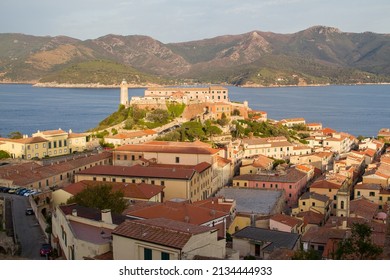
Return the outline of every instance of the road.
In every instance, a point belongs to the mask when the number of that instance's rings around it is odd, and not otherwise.
[[[27,197],[17,195],[13,194],[8,194],[0,193],[1,196],[8,197],[12,198],[12,202],[13,206],[12,209],[14,221],[15,230],[20,243],[22,248],[21,255],[22,258],[30,259],[35,260],[41,260],[45,258],[39,255],[39,250],[42,243],[46,243],[44,234],[38,224],[37,220],[34,215],[28,216],[25,215],[25,209],[30,207],[30,205]]]

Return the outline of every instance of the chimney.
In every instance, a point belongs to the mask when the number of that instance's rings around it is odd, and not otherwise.
[[[104,223],[111,224],[114,222],[112,220],[111,209],[104,209],[102,210],[101,211],[101,219]]]
[[[72,209],[72,216],[76,216],[77,218],[77,209]]]

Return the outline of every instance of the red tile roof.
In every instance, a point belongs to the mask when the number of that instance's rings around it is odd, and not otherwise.
[[[367,199],[363,197],[350,201],[350,211],[351,215],[354,214],[355,216],[364,218],[368,220],[372,220],[374,217],[379,207],[379,205],[374,203]]]
[[[304,221],[305,224],[309,224],[320,225],[324,219],[326,215],[311,211],[305,211],[297,214],[297,217],[302,217]]]
[[[221,150],[211,148],[208,144],[197,141],[198,142],[178,142],[156,141],[150,141],[152,142],[147,142],[143,144],[126,145],[116,148],[115,151],[121,152],[125,151],[126,152],[155,152],[164,153],[185,154],[206,154],[213,155],[219,152]]]
[[[121,191],[124,193],[124,197],[128,198],[137,199],[150,199],[155,196],[162,192],[165,187],[161,186],[143,183],[131,183],[109,182],[100,182],[96,181],[82,180],[82,181],[67,186],[63,188],[63,190],[74,195],[89,187],[94,187],[98,186],[102,184],[109,185],[112,187],[112,192]]]
[[[38,136],[39,137],[32,137],[16,139],[4,138],[0,138],[0,140],[7,142],[11,142],[25,144],[31,144],[45,142],[49,141],[47,140],[42,137]]]
[[[157,178],[168,178],[175,179],[190,180],[196,172],[206,170],[204,169],[211,166],[207,163],[201,163],[195,166],[175,165],[168,165],[158,164],[154,165],[146,166],[137,165],[128,167],[129,166],[95,166],[85,170],[79,172],[78,174],[93,175],[107,175],[111,176],[134,177]]]
[[[289,226],[292,227],[298,226],[302,224],[303,222],[302,220],[298,219],[297,218],[282,214],[276,214],[272,216],[271,217],[270,219],[275,221]]]
[[[130,210],[126,212],[126,216],[144,219],[162,218],[161,217],[177,221],[186,222],[193,224],[200,225],[207,223],[214,220],[228,216],[228,213],[214,210],[185,202],[176,202],[168,201],[161,204],[155,204],[149,207],[134,211]]]
[[[188,223],[175,221],[162,218],[156,219],[126,221],[117,227],[111,234],[161,245],[178,249],[182,249],[187,243],[193,235],[201,234],[206,232],[215,231],[209,227],[193,225]]]
[[[245,180],[250,181],[269,182],[279,182],[284,183],[282,182],[291,183],[295,183],[303,179],[303,178],[307,177],[307,174],[294,168],[289,168],[291,169],[287,169],[287,172],[282,174],[272,175],[249,174],[246,174],[234,177],[233,180]]]
[[[315,181],[310,187],[310,189],[318,188],[325,189],[340,189],[342,184],[333,182],[326,180],[317,180],[319,181]]]

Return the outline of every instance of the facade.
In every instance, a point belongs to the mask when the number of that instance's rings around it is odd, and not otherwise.
[[[290,216],[283,214],[278,214],[280,213],[273,215],[270,219],[270,223],[269,228],[272,230],[282,231],[285,232],[296,233],[301,234],[303,231],[303,221],[300,219]]]
[[[224,87],[216,86],[212,86],[207,88],[190,88],[192,87],[185,88],[149,88],[145,90],[145,97],[159,98],[160,97],[167,99],[171,98],[175,94],[179,92],[185,96],[188,101],[196,100],[205,102],[206,101],[213,101],[217,102],[222,101],[229,101],[228,94],[228,89]]]
[[[142,183],[136,183],[106,182],[104,183],[111,186],[113,191],[121,191],[124,195],[124,199],[130,202],[137,200],[139,201],[162,202],[163,198],[163,193],[164,187],[162,186],[148,184]],[[56,205],[66,204],[69,199],[85,189],[89,187],[94,187],[102,184],[102,182],[94,181],[89,181],[85,180],[75,183],[71,184],[63,188],[56,190],[52,193],[53,203],[56,207]]]
[[[249,174],[258,174],[265,171],[270,171],[273,167],[274,160],[265,156],[261,155],[259,155],[253,159],[243,159],[242,162],[240,169],[240,175]]]
[[[78,157],[76,156],[72,159],[61,162],[54,162],[49,165],[40,165],[34,161],[15,165],[4,166],[0,170],[0,185],[7,186],[15,186],[38,190],[42,191],[47,190],[52,187],[60,187],[73,182],[75,174],[76,173],[91,167],[96,166],[110,165],[111,163],[112,154],[108,152],[104,152],[95,155]]]
[[[298,170],[294,168],[288,168],[285,172],[281,173],[274,173],[252,174],[243,175],[237,176],[233,178],[233,187],[246,188],[265,189],[278,190],[284,190],[286,194],[286,203],[290,208],[297,203],[299,196],[305,187],[308,181],[307,173]]]
[[[245,227],[245,228],[237,232],[232,236],[233,240],[233,249],[239,251],[240,257],[251,256],[261,259],[269,259],[270,254],[278,250],[283,249],[287,249],[291,251],[298,250],[300,245],[300,235],[296,233],[286,232],[274,230],[265,229],[253,227]]]
[[[8,152],[12,158],[29,159],[38,159],[40,158],[57,156],[69,154],[76,151],[83,151],[87,148],[86,145],[87,134],[76,134],[71,132],[71,129],[68,133],[60,129],[56,130],[40,131],[36,133],[32,134],[32,138],[27,135],[23,135],[23,138],[19,139],[0,138],[0,149]]]
[[[304,118],[293,118],[289,119],[284,119],[280,121],[279,120],[279,124],[281,124],[288,127],[293,127],[295,125],[306,125],[306,122]]]
[[[113,233],[113,256],[114,260],[191,260],[198,256],[220,259],[224,259],[226,255],[225,240],[218,240],[217,230],[206,226],[200,226],[162,218],[155,219],[127,221],[118,226]]]
[[[362,198],[368,199],[370,201],[378,205],[380,209],[384,209],[385,205],[390,203],[390,191],[389,189],[385,189],[378,184],[368,183],[358,183],[354,188],[354,197],[355,199]]]
[[[289,161],[293,164],[310,164],[324,172],[328,170],[332,167],[333,159],[333,153],[331,152],[317,152],[319,153],[315,153],[307,155],[301,155],[291,156]]]
[[[306,192],[299,198],[298,207],[292,209],[292,214],[295,216],[302,212],[306,212],[311,211],[317,213],[322,214],[324,218],[323,222],[324,222],[330,217],[333,206],[332,207],[333,203],[332,201],[328,196],[320,194],[313,192]]]
[[[111,251],[111,234],[118,224],[122,223],[126,218],[120,215],[114,215],[108,210],[104,210],[100,211],[95,209],[80,206],[75,204],[71,204],[56,207],[52,217],[52,243],[53,247],[58,249],[60,256],[68,260],[81,260],[94,257]]]
[[[247,158],[253,157],[257,155],[263,155],[267,157],[271,157],[277,159],[284,159],[288,158],[292,155],[294,155],[294,145],[292,143],[288,142],[286,138],[282,136],[282,137],[258,138],[247,138],[242,140],[242,143],[244,151],[244,157]]]
[[[131,144],[138,144],[147,142],[153,140],[158,134],[156,131],[152,130],[144,130],[140,131],[136,131],[124,133],[120,133],[112,136],[107,136],[104,138],[104,142],[112,144],[116,146],[119,146]]]
[[[164,200],[179,199],[194,201],[206,199],[217,190],[216,186],[212,185],[212,172],[210,163],[204,162],[196,165],[168,165],[158,164],[147,166],[136,165],[134,166],[95,166],[86,170],[81,171],[76,174],[76,182],[86,180],[108,182],[135,183],[143,183],[164,186]]]

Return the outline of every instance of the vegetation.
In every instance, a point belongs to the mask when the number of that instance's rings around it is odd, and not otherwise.
[[[268,137],[285,136],[288,140],[293,139],[297,139],[296,132],[290,130],[286,127],[281,125],[274,125],[268,122],[257,122],[246,120],[239,120],[232,123],[236,126],[235,127],[232,132],[233,137],[239,138],[246,137],[250,135],[261,137]]]
[[[19,139],[23,138],[23,136],[21,132],[17,131],[12,131],[14,132],[10,132],[8,135],[8,138],[13,139]]]
[[[346,259],[369,260],[378,259],[384,250],[380,246],[373,244],[371,237],[372,231],[370,226],[366,224],[358,223],[354,223],[351,228],[351,236],[345,239],[339,243],[335,255],[335,259]]]
[[[133,68],[113,61],[105,60],[95,60],[93,61],[87,61],[72,65],[66,68],[43,77],[39,82],[53,82],[60,83],[83,84],[90,83],[107,85],[120,84],[124,78],[128,83],[133,84],[161,83],[165,83],[166,81],[160,78],[138,71]]]
[[[169,115],[172,118],[176,118],[181,116],[184,111],[186,106],[184,103],[170,102],[167,101],[166,104]]]
[[[124,198],[124,193],[121,191],[113,191],[111,186],[105,183],[101,183],[93,187],[89,186],[74,196],[67,200],[67,204],[74,203],[87,207],[96,208],[101,210],[106,209],[110,209],[114,213],[122,213],[127,206],[127,202]]]
[[[303,249],[299,249],[301,250],[296,251],[292,257],[292,260],[320,260],[322,259],[321,256],[319,252],[312,249],[305,251]]]
[[[3,159],[10,158],[10,154],[7,152],[3,150],[0,150],[0,159]]]

